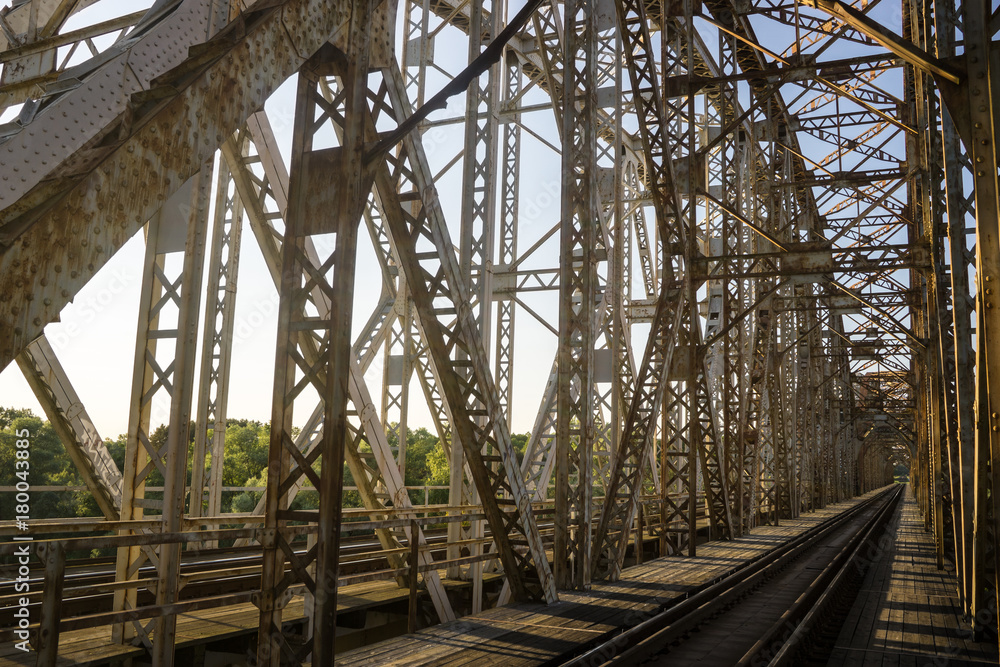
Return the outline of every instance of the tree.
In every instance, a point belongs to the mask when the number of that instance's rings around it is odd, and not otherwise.
[[[228,420],[224,445],[223,486],[266,486],[268,460],[270,444],[270,424],[244,419],[244,420]],[[253,510],[263,493],[262,491],[243,491],[224,495],[224,502],[227,495],[231,498],[230,502],[231,512],[248,512]]]
[[[0,429],[8,429],[16,419],[24,417],[35,417],[31,410],[26,408],[16,408],[0,407]]]
[[[3,408],[0,412],[8,422],[0,431],[0,485],[11,486],[27,483],[30,487],[51,486],[76,486],[82,484],[82,479],[56,433],[49,423],[31,414],[30,410]],[[100,516],[95,503],[81,503],[82,498],[90,496],[88,492],[29,492],[29,517],[33,519],[48,518],[62,518],[78,516]],[[16,512],[17,498],[16,493],[2,493],[0,497],[0,516],[11,518],[23,512]],[[17,447],[18,442],[28,442],[28,447]],[[27,462],[18,466],[18,461]]]
[[[28,481],[31,486],[82,486],[82,479],[50,424],[25,409],[0,407],[0,486],[15,486],[20,480],[16,473],[18,430],[27,431],[30,444],[30,465]],[[229,419],[226,430],[222,484],[227,487],[264,487],[267,483],[270,442],[270,428],[267,422],[245,419]],[[409,487],[448,486],[450,482],[450,465],[437,436],[423,427],[408,430],[404,483]],[[31,496],[31,519],[81,516],[101,516],[100,510],[88,490],[74,493],[38,493]],[[264,491],[224,492],[223,505],[233,512],[251,512],[262,496]],[[128,434],[121,434],[115,439],[105,439],[105,445],[119,469],[123,471]],[[317,509],[319,493],[307,486],[297,495],[291,509]],[[188,431],[188,482],[194,465],[211,466],[210,454],[203,462],[192,461],[195,423],[191,422]],[[0,511],[7,517],[15,516],[15,493],[0,494]],[[161,424],[150,434],[150,445],[161,449],[167,439],[167,427]],[[511,440],[520,462],[523,457],[530,434],[513,434]],[[345,491],[342,500],[344,507],[362,507],[360,496],[356,491]],[[164,481],[159,468],[154,466],[146,480],[147,486],[160,487]],[[448,489],[430,491],[429,500],[432,504],[448,503]],[[355,486],[355,481],[345,463],[344,487]],[[423,491],[414,489],[410,494],[414,504],[423,504]],[[396,446],[396,424],[392,424],[387,434],[390,446]],[[358,446],[363,458],[372,453],[370,445],[362,440]],[[313,468],[319,473],[321,463],[317,459]]]

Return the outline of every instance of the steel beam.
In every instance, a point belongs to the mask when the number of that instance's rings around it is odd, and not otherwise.
[[[97,271],[213,153],[266,98],[313,53],[334,36],[345,20],[347,5],[316,0],[288,0],[277,6],[247,10],[192,55],[176,61],[171,75],[157,79],[156,95],[135,95],[122,101],[122,113],[112,114],[105,104],[91,121],[102,129],[105,143],[79,153],[72,169],[31,191],[38,197],[10,200],[29,180],[4,196],[5,251],[0,256],[0,291],[9,297],[0,318],[0,369],[28,345]],[[104,69],[67,94],[58,103],[66,109],[88,109],[103,93],[100,87],[110,70]],[[47,136],[50,143],[64,131],[46,125],[69,122],[65,131],[76,135],[71,113],[64,117],[49,110],[44,124],[32,127],[33,142]],[[61,147],[34,151],[24,130],[25,141],[4,144],[4,150],[17,152],[16,162],[3,161],[7,170],[25,160],[42,159],[53,150],[73,152]],[[300,31],[286,31],[285,22],[303,27]],[[122,198],[120,192],[136,192],[142,196]],[[232,81],[252,82],[234,87]]]
[[[568,589],[587,589],[590,581],[591,527],[593,496],[594,400],[593,367],[595,337],[592,314],[596,307],[596,247],[599,210],[596,176],[596,92],[595,88],[597,11],[596,2],[570,0],[564,4],[564,56],[561,69],[564,88],[574,94],[564,99],[561,135],[563,139],[562,164],[563,183],[561,204],[559,353],[557,366],[555,466],[555,509],[554,570],[557,586]]]

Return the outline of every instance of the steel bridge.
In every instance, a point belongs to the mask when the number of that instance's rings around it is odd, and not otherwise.
[[[550,609],[630,578],[631,568],[686,561],[778,530],[785,539],[892,483],[896,466],[908,468],[912,502],[938,568],[951,564],[958,612],[977,634],[996,632],[1000,453],[1000,373],[988,377],[989,355],[1000,357],[1000,202],[994,74],[1000,91],[1000,10],[981,0],[351,0],[158,0],[147,10],[112,0],[16,0],[0,14],[0,370],[16,362],[104,516],[32,521],[31,643],[39,664],[58,664],[79,634],[102,638],[90,662],[129,660],[172,666],[192,644],[183,623],[228,613],[251,664],[332,664],[335,653],[389,636],[528,604]],[[126,243],[141,232],[144,244],[124,468],[117,466],[75,388],[95,379],[68,375],[45,331]],[[252,513],[233,514],[223,501],[224,444],[243,253],[260,254],[279,297],[266,325],[276,330],[275,360],[257,360],[271,405],[266,490]],[[450,474],[446,502],[434,504],[404,483],[407,433],[422,424],[440,439]],[[403,627],[383,631],[345,598],[403,604]],[[523,454],[512,441],[513,415],[526,400],[536,407]],[[25,548],[12,517],[0,517],[5,563]],[[115,557],[79,563],[67,554],[113,548]],[[279,94],[294,111],[277,118],[269,105]],[[362,508],[344,509],[345,486],[360,497]],[[317,509],[301,509],[297,497],[318,495]],[[537,346],[555,353],[539,367]],[[9,614],[18,596],[1,590]]]

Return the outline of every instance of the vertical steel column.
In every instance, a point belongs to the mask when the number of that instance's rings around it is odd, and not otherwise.
[[[485,349],[489,349],[489,336],[492,311],[491,265],[493,257],[496,187],[493,171],[497,161],[497,123],[496,103],[499,99],[500,72],[498,65],[492,65],[486,72],[471,83],[466,92],[459,256],[460,269],[467,280],[470,301]],[[468,59],[471,63],[482,51],[484,40],[499,32],[502,10],[495,1],[488,8],[484,6],[488,0],[472,0],[469,6],[469,28]],[[451,498],[461,498],[464,488],[472,504],[478,504],[477,491],[468,483],[465,473],[466,464],[462,446],[451,449]],[[459,521],[448,525],[450,541],[480,539],[485,535],[482,521],[473,521],[467,531]],[[473,613],[479,613],[482,603],[482,563],[477,561],[469,565],[468,574],[473,583]],[[472,556],[481,554],[481,546],[474,543],[470,550]]]
[[[319,54],[299,72],[286,225],[282,248],[282,264],[265,535],[258,643],[258,663],[275,665],[289,660],[303,662],[311,653],[313,665],[333,665],[344,462],[349,434],[348,413],[354,278],[357,231],[372,185],[371,171],[364,167],[364,134],[367,115],[367,81],[372,5],[364,2],[354,8],[350,19],[347,55],[341,64],[345,95],[334,104],[327,103],[319,88],[320,78],[334,74],[331,55]],[[294,532],[286,532],[291,513],[287,491],[293,481],[304,474],[320,492],[317,541],[302,557],[293,553]],[[311,632],[299,646],[293,647],[281,632],[281,617],[290,582],[283,572],[286,560],[311,594]],[[292,435],[294,406],[303,389],[311,386],[318,395],[324,422],[318,445],[305,457],[299,450]],[[318,114],[343,104],[344,132],[341,146],[325,149],[313,148]],[[333,235],[333,248],[316,262],[305,249],[310,236]],[[307,309],[307,296],[316,290],[329,309],[324,317]],[[315,363],[307,363],[301,349],[306,339],[319,342]],[[322,464],[318,475],[312,467],[317,458]]]
[[[140,520],[146,510],[159,510],[164,532],[180,531],[184,508],[188,446],[199,301],[203,266],[207,209],[210,197],[212,164],[208,163],[178,191],[148,223],[144,276],[141,290],[130,416],[123,479],[121,519]],[[179,587],[180,544],[164,545],[156,555],[151,549],[120,547],[116,567],[116,582],[137,579],[138,570],[148,558],[157,566],[157,605],[175,602]],[[128,642],[136,636],[153,649],[154,665],[172,665],[176,615],[166,614],[144,626],[139,620],[114,626],[113,637],[116,642]],[[123,612],[136,607],[137,588],[122,589],[115,592],[114,609]],[[150,473],[156,469],[164,476],[163,499],[146,498],[145,486]],[[159,443],[154,437],[152,420],[166,419],[166,436]],[[169,407],[165,410],[153,401],[163,395],[169,395]],[[176,312],[176,324],[160,325],[162,314],[168,323]],[[155,624],[155,643],[148,639]],[[183,253],[178,271],[177,253]],[[172,222],[177,218],[184,220],[185,225]],[[172,350],[163,348],[173,340]]]
[[[405,281],[400,280],[392,310],[387,326],[388,330],[384,348],[381,411],[382,423],[387,435],[394,435],[396,439],[395,461],[401,475],[405,476],[405,464],[408,433],[409,401],[409,386],[414,368],[415,347],[412,338],[412,305],[405,286]]]
[[[218,516],[222,511],[221,493],[232,342],[243,213],[243,209],[226,161],[221,159],[217,176],[215,212],[212,235],[212,247],[208,271],[197,411],[189,509],[191,517],[203,516],[206,452],[210,457],[207,510],[209,516]],[[213,430],[210,446],[207,441],[209,427]],[[246,137],[238,141],[244,153]]]
[[[947,212],[948,263],[950,271],[951,319],[943,325],[951,327],[953,340],[955,396],[957,427],[953,440],[957,449],[954,459],[953,486],[953,507],[955,511],[955,533],[957,540],[958,575],[966,613],[972,610],[974,572],[973,549],[974,522],[978,511],[975,490],[976,455],[975,372],[976,355],[972,347],[973,297],[970,293],[969,266],[973,259],[967,247],[966,227],[971,215],[965,193],[963,159],[956,123],[946,104],[941,104],[941,139],[943,158],[943,182]],[[958,8],[951,3],[934,2],[935,33],[938,56],[944,58],[955,56],[955,31]]]
[[[912,121],[917,133],[907,141],[908,162],[919,166],[908,191],[911,203],[911,218],[917,226],[911,242],[920,242],[931,251],[931,267],[919,272],[911,270],[911,284],[923,285],[921,310],[915,319],[921,326],[925,347],[913,354],[914,364],[922,364],[925,376],[924,401],[926,407],[927,443],[930,453],[930,485],[932,517],[938,568],[943,570],[945,553],[945,525],[943,454],[942,434],[947,432],[947,419],[942,410],[945,393],[939,356],[941,341],[938,325],[939,290],[941,286],[936,233],[940,215],[931,189],[933,138],[928,135],[928,128],[937,127],[938,121],[932,107],[930,77],[915,68],[904,66],[913,87],[904,85],[907,101],[913,113]],[[925,49],[932,38],[924,21],[923,4],[918,0],[904,2],[903,36]]]
[[[379,334],[361,332],[354,346],[354,353],[362,357],[357,364],[351,363],[350,399],[352,406],[348,414],[360,424],[350,424],[346,461],[364,506],[371,510],[384,510],[389,501],[400,517],[411,505],[397,465],[363,377],[364,368],[373,360],[374,345],[379,341]],[[276,287],[280,287],[281,265],[281,243],[287,206],[288,176],[266,117],[261,111],[248,120],[247,131],[258,154],[242,157],[233,138],[223,146],[223,154],[233,170],[235,184],[243,200],[249,202],[247,210],[250,223]],[[454,619],[454,613],[436,570],[424,572],[423,580],[439,618],[443,621]],[[295,446],[305,456],[310,456],[322,435],[321,410],[314,410],[295,440]],[[375,530],[382,549],[393,550],[409,540],[405,528]],[[329,304],[318,290],[306,294],[307,306],[323,317],[328,317]],[[364,216],[375,239],[382,239],[385,233],[376,208],[369,205]],[[315,363],[317,356],[316,344],[301,338],[300,343],[307,363]],[[307,239],[304,252],[314,266],[322,263],[314,243]],[[389,562],[394,567],[401,567],[406,563],[400,555],[389,555]],[[325,98],[332,103],[335,96],[323,80],[321,84]],[[338,116],[333,125],[340,138],[343,134],[343,118]],[[266,496],[261,498],[253,514],[265,514]],[[423,566],[431,562],[430,553],[421,549],[419,560]],[[300,477],[288,492],[292,498],[302,486]],[[374,521],[385,517],[384,513],[373,511],[370,516]],[[259,177],[250,172],[251,165],[255,165],[264,175]],[[423,545],[427,541],[419,529],[417,540]],[[364,440],[371,446],[365,451],[359,447]],[[388,248],[390,242],[386,239],[377,243]],[[404,577],[399,577],[400,585],[408,585]],[[272,200],[274,208],[264,206]],[[388,274],[388,264],[382,270]],[[384,493],[375,491],[384,487]]]
[[[660,97],[660,78],[650,49],[652,42],[644,3],[631,0],[619,0],[615,5],[640,131],[649,183],[657,218],[657,227],[664,250],[662,278],[648,342],[636,378],[634,392],[624,425],[596,535],[600,543],[593,553],[594,576],[615,579],[619,576],[642,483],[642,476],[651,447],[663,391],[662,385],[671,366],[674,347],[684,312],[684,287],[679,275],[683,269],[685,217],[682,212],[680,195],[673,173],[674,143]]]
[[[976,329],[977,353],[977,390],[978,420],[976,438],[974,575],[971,613],[980,624],[977,613],[991,604],[1000,605],[1000,587],[997,582],[1000,565],[1000,547],[996,523],[1000,510],[997,492],[1000,487],[1000,393],[1000,374],[982,371],[996,365],[1000,344],[1000,308],[996,298],[1000,277],[1000,194],[996,148],[998,124],[994,116],[994,103],[1000,66],[987,29],[990,24],[991,6],[981,0],[965,0],[962,4],[962,28],[967,82],[964,87],[965,95],[955,94],[952,99],[960,106],[951,110],[956,118],[968,111],[968,124],[964,140],[973,161],[976,215],[977,292],[976,307],[979,324]],[[994,613],[993,623],[1000,627],[1000,614]]]
[[[172,533],[182,531],[186,494],[186,479],[196,356],[198,317],[206,238],[205,234],[212,180],[212,163],[210,159],[195,178],[183,263],[174,352],[170,411],[166,443],[162,531]],[[179,602],[181,543],[161,545],[156,600],[158,606],[167,606]],[[166,613],[156,619],[152,656],[154,665],[169,667],[174,664],[174,649],[177,614]]]
[[[517,250],[521,154],[521,115],[514,110],[521,104],[519,98],[522,87],[522,66],[517,56],[508,47],[502,60],[504,81],[503,109],[511,115],[506,116],[503,132],[502,150],[500,210],[498,234],[499,242],[496,258],[495,267],[501,270],[513,264],[517,258]],[[496,298],[497,310],[495,349],[495,377],[501,406],[507,416],[509,428],[512,416],[511,403],[514,374],[514,339],[516,303],[510,296],[506,298]]]
[[[745,383],[743,341],[745,328],[737,319],[743,309],[745,281],[742,277],[729,277],[724,279],[709,281],[709,314],[706,337],[721,331],[722,337],[707,354],[717,360],[708,371],[708,381],[713,390],[712,395],[717,396],[719,445],[721,449],[722,477],[727,489],[725,511],[730,514],[729,524],[736,535],[742,530],[738,517],[738,500],[740,493],[738,427],[741,390]],[[755,215],[754,207],[746,207],[746,181],[755,171],[747,166],[748,146],[740,137],[743,127],[732,127],[739,110],[733,102],[738,96],[735,82],[718,82],[716,92],[709,92],[710,108],[716,113],[711,123],[717,123],[719,135],[709,168],[709,193],[717,187],[723,201],[745,215]],[[722,207],[718,207],[712,219],[715,225],[707,239],[709,256],[723,256],[718,268],[721,273],[736,276],[743,274],[745,261],[736,259],[743,251],[744,228],[741,219]],[[719,73],[726,76],[739,72],[736,57],[737,39],[727,32],[718,31]],[[710,125],[706,130],[706,141],[712,141],[712,132],[715,128]]]
[[[593,366],[595,333],[593,327],[593,313],[596,307],[596,245],[599,220],[596,178],[596,91],[595,87],[596,53],[596,3],[592,0],[567,0],[564,5],[563,83],[565,92],[562,122],[562,216],[560,240],[560,300],[557,396],[557,428],[555,458],[555,512],[554,573],[558,588],[583,589],[589,587],[592,501],[593,486],[594,406]]]

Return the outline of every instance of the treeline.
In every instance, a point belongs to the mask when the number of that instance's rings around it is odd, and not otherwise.
[[[28,410],[0,407],[0,487],[14,487],[19,480],[16,475],[16,432],[26,429],[31,435],[29,484],[33,487],[52,486],[82,486],[84,482],[51,425]],[[245,419],[230,419],[227,423],[223,472],[223,487],[264,487],[266,483],[270,430],[269,423]],[[449,465],[438,437],[422,427],[408,431],[404,475],[406,486],[449,486]],[[99,517],[101,513],[89,490],[70,492],[32,492],[31,518]],[[223,493],[223,512],[251,512],[263,493],[259,491],[229,491]],[[124,468],[127,435],[123,434],[114,439],[105,439],[105,445],[120,470]],[[314,509],[318,507],[318,493],[305,488],[294,502],[293,509]],[[14,518],[15,493],[0,493],[0,521]],[[193,462],[195,427],[191,422],[188,435],[188,485],[193,465],[211,466],[210,454],[204,462]],[[160,425],[149,438],[153,447],[160,448],[166,442],[167,428]],[[362,507],[361,499],[356,491],[346,490],[343,501],[345,507]],[[448,503],[447,489],[429,491],[428,499],[433,504]],[[528,434],[514,434],[512,440],[519,457],[524,455]],[[158,468],[154,468],[147,479],[147,487],[162,487],[164,480]],[[409,491],[415,504],[424,503],[424,490],[420,488]],[[345,466],[345,486],[355,486],[350,470]],[[394,450],[398,442],[393,428],[389,429],[388,438]],[[147,497],[160,497],[160,491],[147,491]],[[361,443],[362,450],[372,451],[367,443]]]

